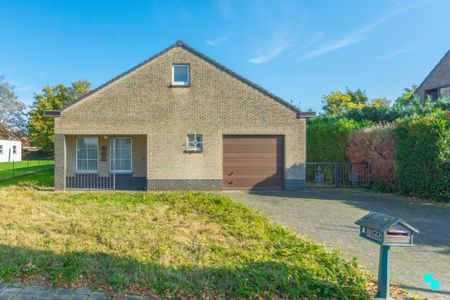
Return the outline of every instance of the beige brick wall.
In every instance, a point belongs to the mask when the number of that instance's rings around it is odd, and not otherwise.
[[[61,117],[57,118],[55,128],[56,134],[73,135],[105,135],[109,134],[124,135],[146,135],[147,153],[146,175],[148,179],[222,179],[222,134],[280,134],[285,136],[285,179],[304,179],[305,147],[305,119],[299,119],[294,111],[245,83],[233,77],[209,62],[180,47],[176,47],[166,53],[75,104],[62,111]],[[191,87],[171,87],[172,63],[190,63],[191,79]],[[184,153],[187,133],[198,133],[204,136],[204,153]],[[72,161],[72,153],[67,158]]]

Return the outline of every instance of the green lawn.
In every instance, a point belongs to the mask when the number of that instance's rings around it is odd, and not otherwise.
[[[369,299],[366,289],[367,280],[355,264],[346,262],[336,253],[325,252],[324,248],[299,236],[287,229],[271,222],[264,216],[222,195],[197,192],[124,192],[49,193],[14,187],[0,188],[0,278],[5,281],[47,282],[59,286],[88,286],[93,289],[114,290],[124,293],[157,295],[162,297],[215,298],[252,298],[260,296],[264,298],[353,299]]]
[[[27,160],[29,161],[11,162],[6,162],[0,163],[0,180],[14,177],[19,176],[26,174],[30,174],[44,170],[48,170],[48,169],[53,167],[55,161],[49,160]]]
[[[53,178],[54,180],[54,171],[53,167],[46,167],[48,168],[36,170],[38,171],[31,174],[23,174],[6,179],[0,180],[0,187],[14,186],[25,187],[30,187],[40,189],[48,189],[53,187],[54,183]]]

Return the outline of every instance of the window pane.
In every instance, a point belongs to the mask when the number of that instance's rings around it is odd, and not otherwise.
[[[77,170],[83,172],[93,172],[97,171],[98,164],[97,160],[98,150],[98,143],[97,138],[91,137],[84,138],[77,138]]]
[[[427,90],[426,92],[426,96],[427,98],[430,97],[432,101],[433,100],[436,100],[438,97],[438,90],[436,89],[432,90]]]
[[[88,170],[97,170],[97,160],[88,160],[87,162]]]
[[[440,98],[449,99],[450,99],[450,87],[444,87],[446,88],[441,88],[440,91]]]
[[[78,160],[77,165],[78,170],[81,171],[86,171],[87,169],[87,161],[85,160]]]
[[[131,138],[116,138],[115,145],[113,139],[111,142],[111,147],[116,149],[113,151],[113,157],[111,157],[111,170],[122,171],[128,172],[132,171],[131,161],[132,151],[132,142]]]
[[[174,81],[177,82],[182,82],[187,83],[188,81],[188,79],[189,67],[185,65],[175,65],[174,68]]]

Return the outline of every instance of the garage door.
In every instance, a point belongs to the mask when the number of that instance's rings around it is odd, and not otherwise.
[[[223,189],[283,189],[284,157],[284,136],[262,135],[225,135],[223,138]]]

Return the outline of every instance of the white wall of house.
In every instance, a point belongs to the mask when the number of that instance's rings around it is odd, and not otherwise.
[[[20,141],[4,140],[0,139],[0,162],[4,162],[21,161],[22,159],[22,154],[21,143]]]

